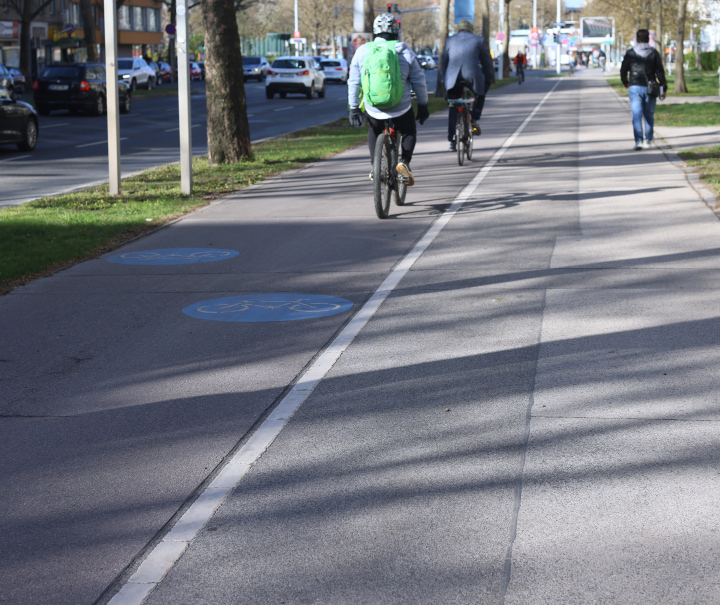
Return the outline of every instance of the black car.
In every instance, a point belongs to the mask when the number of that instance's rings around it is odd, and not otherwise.
[[[98,116],[103,115],[107,107],[106,101],[107,95],[105,66],[101,64],[56,64],[45,67],[40,76],[33,85],[35,108],[40,115],[47,115],[51,110],[60,109],[67,109],[72,113],[79,111],[88,111]],[[129,85],[122,81],[118,81],[120,112],[125,113],[130,112],[131,100],[131,94]]]
[[[35,148],[38,137],[38,118],[32,106],[18,100],[16,94],[12,93],[9,87],[0,86],[0,144],[16,144],[21,151],[31,151]]]
[[[205,80],[205,63],[202,61],[200,61],[196,63],[200,69],[202,73],[202,80]]]

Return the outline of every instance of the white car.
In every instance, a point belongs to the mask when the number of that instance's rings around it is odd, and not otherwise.
[[[246,81],[250,78],[254,78],[261,82],[265,80],[269,66],[267,59],[263,56],[247,56],[242,58],[244,80]]]
[[[275,94],[279,93],[281,98],[285,98],[287,94],[292,93],[304,94],[311,100],[316,92],[319,98],[325,98],[325,77],[323,72],[319,70],[315,61],[312,57],[285,56],[275,59],[268,70],[265,84],[267,100],[274,98]]]
[[[348,68],[346,60],[341,58],[336,59],[324,59],[320,64],[325,76],[326,81],[337,80],[343,83],[347,82],[348,76]]]
[[[138,57],[134,58],[122,58],[118,59],[118,79],[125,82],[129,85],[131,91],[135,91],[139,87],[147,88],[149,90],[153,88],[156,76],[155,72],[147,63],[144,59]]]

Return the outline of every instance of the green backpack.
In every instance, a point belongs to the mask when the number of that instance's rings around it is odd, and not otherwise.
[[[369,105],[379,109],[387,109],[396,105],[401,101],[404,89],[398,54],[395,48],[396,41],[380,39],[367,43],[368,49],[363,62],[361,77],[361,83],[365,105]]]

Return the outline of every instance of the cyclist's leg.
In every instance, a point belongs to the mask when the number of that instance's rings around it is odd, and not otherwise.
[[[457,108],[453,107],[449,107],[448,134],[448,141],[452,144],[454,143],[456,126],[458,115]],[[462,83],[456,83],[451,89],[447,90],[447,99],[454,99],[461,98],[464,90],[464,84]]]
[[[370,154],[370,159],[371,165],[373,164],[375,151],[376,142],[379,135],[384,131],[385,125],[385,120],[374,118],[366,113],[369,126],[368,129],[368,146]],[[372,177],[372,171],[371,173],[371,179]]]
[[[408,185],[414,185],[414,179],[410,170],[409,166],[413,153],[416,142],[417,132],[415,117],[411,107],[407,112],[393,119],[394,124],[397,131],[402,134],[402,146],[400,150],[401,159],[397,166],[397,170],[400,175],[408,181]]]

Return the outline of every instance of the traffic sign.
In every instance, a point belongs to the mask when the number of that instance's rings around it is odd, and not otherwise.
[[[538,40],[539,38],[539,28],[535,27],[532,27],[530,33],[530,39],[533,40]]]
[[[170,35],[174,35],[176,32],[176,27],[172,23],[168,23],[165,29],[166,33]]]
[[[498,41],[502,41],[505,39],[505,35],[503,32],[499,32],[497,35],[497,39]]]
[[[293,37],[295,39],[299,39],[301,38],[301,34],[300,31],[295,31]]]

